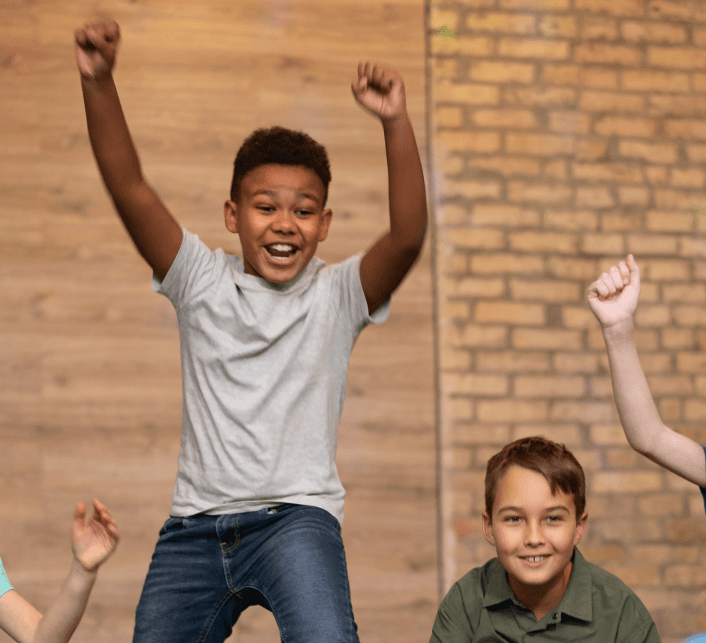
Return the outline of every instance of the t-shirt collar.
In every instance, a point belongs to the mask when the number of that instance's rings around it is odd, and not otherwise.
[[[588,622],[592,621],[592,586],[590,566],[585,560],[577,548],[574,548],[572,573],[566,591],[559,605],[551,612],[560,616],[564,613],[575,618]],[[510,587],[506,571],[496,560],[490,575],[483,602],[483,608],[491,608],[507,602],[513,602],[519,604]]]
[[[245,273],[244,266],[244,262],[237,255],[230,255],[232,264],[234,266],[238,281],[241,286],[247,284],[275,292],[297,291],[305,288],[310,284],[312,279],[319,270],[326,265],[323,261],[313,256],[302,272],[289,282],[281,283],[273,283],[257,275],[252,275]]]

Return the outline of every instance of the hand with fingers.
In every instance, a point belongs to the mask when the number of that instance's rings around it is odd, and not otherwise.
[[[120,35],[120,30],[118,25],[113,19],[101,22],[93,23],[75,31],[75,52],[77,64],[82,77],[91,80],[99,80],[110,75],[114,66]]]
[[[119,533],[111,515],[107,508],[95,498],[93,502],[94,513],[86,524],[86,506],[82,503],[78,503],[75,513],[72,531],[72,549],[76,560],[86,571],[94,571],[113,553],[119,540]]]
[[[358,66],[358,80],[350,85],[355,98],[364,108],[384,121],[398,119],[406,114],[406,102],[404,84],[400,75],[393,69],[379,65],[372,66],[367,61],[364,65],[361,61]]]
[[[590,308],[601,324],[604,329],[632,319],[637,306],[640,290],[640,278],[639,269],[632,255],[628,255],[627,260],[621,262],[616,266],[611,267],[609,271],[604,273],[588,288],[587,297]]]

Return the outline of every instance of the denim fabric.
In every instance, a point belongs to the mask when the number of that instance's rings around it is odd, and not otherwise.
[[[223,642],[230,634],[233,626],[244,609],[251,605],[261,605],[272,612],[278,625],[283,643],[358,643],[357,629],[353,616],[344,550],[338,520],[321,508],[285,503],[273,509],[217,516],[173,517],[166,521],[160,534],[137,609],[133,643]]]

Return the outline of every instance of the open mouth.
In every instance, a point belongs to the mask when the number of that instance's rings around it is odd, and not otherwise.
[[[276,243],[265,246],[266,249],[273,258],[280,259],[287,259],[292,257],[298,250],[298,248],[290,244],[282,243]]]

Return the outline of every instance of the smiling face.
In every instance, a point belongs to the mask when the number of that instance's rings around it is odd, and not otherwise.
[[[272,164],[265,164],[257,167],[246,174],[240,184],[238,202],[226,201],[224,207],[225,224],[228,230],[240,235],[246,274],[259,276],[273,283],[285,283],[291,281],[304,270],[315,253],[318,243],[326,238],[332,215],[331,209],[323,209],[325,191],[323,183],[316,173],[307,167]]]
[[[499,562],[507,572],[510,586],[518,600],[533,611],[536,605],[549,605],[547,611],[559,604],[568,584],[572,567],[571,561],[574,547],[583,538],[587,516],[585,511],[577,522],[573,496],[560,490],[553,496],[549,484],[541,473],[516,465],[511,465],[498,481],[492,508],[492,517],[483,512],[483,531],[486,538],[496,549]]]

